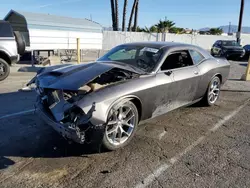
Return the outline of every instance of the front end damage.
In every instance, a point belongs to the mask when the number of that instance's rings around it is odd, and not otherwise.
[[[77,90],[70,84],[65,85],[64,81],[61,85],[59,82],[66,79],[69,76],[73,79],[71,74],[64,70],[62,71],[63,73],[55,71],[38,74],[29,84],[36,84],[36,91],[38,95],[36,105],[36,112],[45,122],[51,126],[67,140],[72,140],[80,144],[92,142],[97,140],[103,135],[105,127],[105,123],[100,125],[95,125],[91,123],[92,114],[97,110],[96,108],[95,101],[91,101],[91,108],[85,112],[82,108],[77,105],[80,100],[84,100],[84,97],[89,94],[95,92],[113,84],[118,84],[138,76],[139,74],[130,71],[117,68],[111,68],[98,75],[92,75],[89,79],[83,78],[84,81],[81,86]],[[77,82],[82,78],[77,77]],[[56,85],[56,89],[52,87]],[[74,79],[71,83],[74,84]]]
[[[94,132],[92,131],[98,128],[100,130],[102,127],[91,124],[90,121],[92,114],[95,110],[95,104],[94,102],[90,110],[86,113],[80,108],[72,103],[68,102],[65,98],[65,93],[61,90],[50,90],[44,89],[44,93],[38,95],[36,105],[36,112],[45,122],[51,126],[60,134],[67,140],[72,140],[78,143],[92,142],[90,138],[85,135],[91,136],[89,134]],[[95,137],[92,133],[91,137]]]

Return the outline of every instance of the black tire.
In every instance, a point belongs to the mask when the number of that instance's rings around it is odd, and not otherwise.
[[[219,57],[223,57],[223,54],[221,50],[220,50],[218,54],[216,55]]]
[[[2,81],[8,77],[10,72],[10,67],[8,63],[3,59],[0,58],[0,81]]]
[[[102,145],[104,149],[110,150],[113,151],[111,150],[116,150],[125,146],[129,143],[134,136],[135,133],[137,128],[139,119],[137,107],[135,106],[133,102],[129,101],[124,102],[126,103],[121,103],[124,104],[127,106],[129,106],[134,114],[135,120],[134,128],[132,132],[128,138],[125,142],[119,145],[115,145],[111,143],[110,142],[107,137],[106,131],[106,127],[105,129],[104,136],[103,135]],[[114,107],[117,108],[116,104]]]
[[[202,101],[200,102],[205,106],[213,106],[219,98],[220,92],[220,86],[221,82],[219,77],[218,76],[214,76],[211,80],[208,85],[207,90],[204,96],[203,97]],[[213,102],[212,103],[209,99],[209,94],[212,83],[214,83],[215,80],[218,81],[219,85],[219,88],[218,95],[215,101]]]
[[[14,31],[14,34],[17,45],[18,54],[22,55],[23,53],[24,55],[26,45],[25,42],[23,35],[18,31]]]

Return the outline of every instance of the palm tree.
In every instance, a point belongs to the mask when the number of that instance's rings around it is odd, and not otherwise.
[[[133,30],[136,31],[137,31],[138,15],[138,12],[139,0],[137,0],[136,7],[135,8],[135,12],[134,25]]]
[[[182,28],[176,27],[172,27],[169,29],[169,33],[172,33],[181,34],[185,33],[185,30]]]
[[[110,0],[111,7],[112,19],[112,25],[114,31],[116,28],[115,14],[115,11],[114,0]]]
[[[156,26],[150,26],[152,27],[147,28],[149,27],[145,27],[144,31],[145,29],[145,32],[150,33],[156,33],[157,31],[157,30]]]
[[[115,0],[115,15],[116,29],[114,30],[118,31],[119,29],[119,11],[118,0]]]
[[[209,31],[211,35],[221,35],[223,32],[224,31],[220,28],[211,28]]]
[[[165,33],[163,32],[168,32],[170,28],[171,28],[176,24],[174,22],[169,20],[164,20],[166,21],[159,20],[159,21],[155,26],[157,27],[158,31],[158,32]]]
[[[122,27],[122,31],[125,31],[126,23],[126,18],[127,4],[128,0],[124,0],[123,14],[123,18]]]
[[[131,27],[132,21],[136,6],[138,0],[134,0],[133,6],[131,12],[129,20],[128,29],[128,31],[131,31]]]
[[[141,28],[138,26],[137,25],[136,31],[139,32],[153,33],[156,33],[157,32],[157,28],[154,26],[152,26],[148,28],[149,27]]]

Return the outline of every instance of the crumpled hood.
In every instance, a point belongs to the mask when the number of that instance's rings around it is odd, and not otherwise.
[[[96,78],[97,77],[102,74],[109,71],[114,68],[119,68],[125,70],[126,70],[137,73],[136,71],[128,66],[128,67],[113,63],[97,62],[91,62],[93,63],[89,63],[77,65],[66,65],[56,66],[55,69],[52,65],[52,67],[45,68],[42,72],[38,74],[34,80],[37,86],[44,88],[58,89],[69,90],[78,90],[81,86],[85,85]]]

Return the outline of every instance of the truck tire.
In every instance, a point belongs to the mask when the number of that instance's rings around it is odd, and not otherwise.
[[[14,34],[17,45],[18,54],[22,55],[23,53],[24,55],[26,45],[25,42],[23,35],[18,31],[14,31]]]
[[[7,78],[10,72],[10,67],[8,63],[3,59],[0,58],[0,81],[1,81]]]

